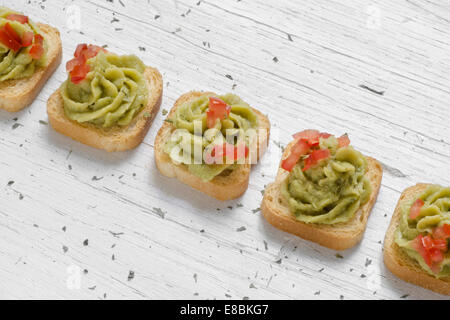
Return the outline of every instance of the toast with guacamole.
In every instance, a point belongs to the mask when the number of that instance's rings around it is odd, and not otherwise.
[[[441,294],[450,295],[450,252],[449,248],[450,232],[450,187],[420,183],[405,190],[400,197],[385,237],[384,246],[384,263],[393,274],[406,281],[423,287]]]
[[[136,147],[143,141],[156,114],[160,108],[163,86],[162,77],[158,70],[147,66],[137,57],[133,55],[116,55],[97,45],[79,44],[76,49],[73,59],[69,60],[66,65],[68,75],[67,79],[55,93],[48,99],[47,110],[50,124],[57,131],[75,140],[87,145],[110,152],[128,150]]]
[[[21,110],[31,104],[39,93],[46,82],[60,64],[62,56],[62,46],[59,32],[57,29],[45,24],[39,23],[35,23],[27,16],[4,7],[0,7],[0,108],[10,112],[16,112]]]
[[[382,175],[382,168],[379,162],[372,158],[363,155],[352,147],[348,136],[344,135],[338,138],[333,135],[315,130],[305,130],[294,135],[294,140],[286,147],[275,181],[266,187],[261,208],[263,215],[267,221],[277,228],[335,250],[345,250],[357,244],[362,238],[372,208],[376,200],[381,183]]]
[[[211,92],[199,92],[193,91],[182,95],[175,103],[158,133],[155,140],[155,161],[158,169],[165,177],[176,178],[183,183],[212,197],[224,201],[239,197],[247,190],[251,166],[256,163],[266,150],[270,131],[270,123],[267,117],[257,110],[251,107],[239,97],[233,94],[218,95]]]

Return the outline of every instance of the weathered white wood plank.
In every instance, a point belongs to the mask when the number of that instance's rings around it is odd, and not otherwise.
[[[420,181],[450,185],[450,135],[449,131],[450,69],[450,6],[446,1],[402,0],[396,1],[318,0],[243,1],[193,0],[156,1],[20,1],[0,3],[25,12],[37,21],[45,21],[60,28],[64,49],[64,62],[69,59],[78,43],[88,42],[107,46],[116,53],[134,53],[163,73],[165,86],[162,108],[168,110],[179,95],[193,89],[234,92],[270,116],[273,128],[270,153],[253,169],[249,190],[240,200],[220,203],[159,174],[154,166],[153,140],[164,117],[159,113],[143,145],[128,153],[109,154],[86,147],[58,134],[38,120],[47,120],[45,101],[66,77],[63,63],[32,106],[18,114],[0,113],[0,298],[191,298],[358,299],[396,299],[406,295],[412,298],[445,298],[398,280],[384,268],[382,260],[382,240],[401,190]],[[279,145],[287,144],[292,133],[309,126],[339,134],[348,131],[353,142],[361,151],[378,159],[385,165],[383,185],[361,244],[337,257],[335,252],[278,231],[265,222],[258,211],[264,186],[273,180],[280,153]],[[80,30],[71,30],[68,17],[79,10],[81,19]]]

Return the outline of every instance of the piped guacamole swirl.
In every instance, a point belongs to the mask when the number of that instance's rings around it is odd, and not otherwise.
[[[258,124],[258,118],[249,105],[236,95],[232,94],[228,94],[220,96],[215,96],[206,94],[185,103],[176,109],[175,113],[166,120],[172,123],[175,128],[177,129],[164,146],[164,152],[168,154],[174,163],[186,165],[190,172],[205,181],[209,181],[220,174],[224,174],[234,169],[237,164],[225,162],[221,164],[216,163],[210,164],[205,163],[205,159],[204,155],[217,145],[221,145],[225,142],[236,146],[242,141],[248,146],[248,130],[257,128]],[[215,97],[220,99],[231,107],[229,115],[222,119],[217,120],[213,128],[208,128],[207,123],[207,112],[210,106],[210,97]]]
[[[408,201],[404,201],[400,204],[401,214],[398,227],[395,233],[395,241],[404,252],[413,259],[426,271],[437,278],[450,277],[450,253],[448,249],[448,238],[446,239],[447,243],[447,250],[442,250],[443,260],[436,264],[434,263],[426,262],[423,256],[424,252],[420,253],[417,249],[415,243],[419,237],[431,237],[433,240],[439,238],[435,229],[442,228],[445,224],[450,225],[450,187],[445,188],[438,185],[431,185],[414,199]],[[419,215],[415,218],[411,220],[410,212],[412,205],[418,199],[423,200],[423,206],[421,207]]]
[[[127,55],[121,56],[101,51],[94,57],[86,61],[90,68],[90,70],[83,81],[78,84],[73,83],[69,77],[62,85],[60,90],[64,103],[64,109],[67,117],[80,123],[89,123],[107,128],[117,125],[122,126],[127,126],[146,104],[148,97],[148,89],[144,76],[145,66],[141,60],[133,55]]]
[[[305,156],[299,160],[281,186],[281,194],[287,202],[291,212],[296,219],[305,223],[328,224],[334,224],[350,220],[362,205],[368,201],[372,192],[370,182],[366,176],[367,166],[367,161],[365,157],[351,146],[339,147],[338,140],[333,136],[326,138],[320,138],[318,148],[330,150],[330,156],[305,171],[302,170],[305,165]]]
[[[0,81],[11,80],[16,80],[26,78],[32,76],[38,68],[46,65],[47,61],[46,55],[47,47],[46,42],[44,37],[44,53],[41,58],[37,60],[32,58],[29,52],[30,52],[32,45],[21,48],[16,52],[9,48],[0,42]],[[20,14],[5,7],[0,7],[0,28],[3,28],[7,23],[11,26],[20,38],[22,38],[26,32],[31,32],[35,35],[39,34],[43,36],[37,26],[32,21],[28,19],[28,22],[23,24],[17,21],[13,21],[5,18],[12,14]]]

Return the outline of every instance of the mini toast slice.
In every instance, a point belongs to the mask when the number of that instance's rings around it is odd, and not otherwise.
[[[59,32],[57,29],[45,24],[37,23],[37,25],[46,40],[48,48],[47,55],[47,66],[39,68],[31,77],[15,80],[7,80],[0,83],[0,108],[10,112],[16,112],[21,110],[31,104],[39,93],[49,78],[57,68],[61,62],[62,56],[62,46]]]
[[[392,217],[391,222],[387,231],[384,242],[384,262],[387,268],[396,276],[405,281],[445,295],[450,295],[450,277],[437,279],[424,270],[421,267],[416,261],[407,255],[395,242],[395,232],[399,224],[399,220],[401,215],[401,202],[412,200],[425,190],[430,184],[419,183],[417,185],[407,188],[401,195]]]
[[[170,122],[164,122],[157,135],[155,141],[155,160],[158,170],[165,176],[172,178],[176,178],[182,182],[212,197],[222,201],[234,199],[239,197],[246,191],[248,187],[251,164],[247,163],[238,165],[237,168],[227,175],[218,175],[210,181],[205,182],[200,178],[190,173],[186,165],[173,163],[169,155],[165,153],[163,149],[166,142],[170,137],[175,128]],[[270,123],[267,117],[257,110],[252,108],[259,120],[259,129],[263,129],[267,130],[267,134],[262,134],[258,136],[258,156],[262,156],[267,147],[270,130]],[[199,92],[193,91],[182,95],[175,103],[168,116],[169,117],[174,114],[177,108],[186,102],[194,99],[206,94],[215,94],[210,92]]]
[[[51,95],[47,103],[47,111],[50,124],[56,131],[84,144],[111,152],[128,150],[137,147],[144,139],[160,107],[162,97],[163,85],[162,77],[157,69],[150,67],[146,67],[144,74],[147,84],[149,92],[149,96],[147,104],[134,118],[128,125],[123,127],[117,126],[107,129],[88,123],[82,123],[69,119],[65,114],[62,97],[59,89]]]
[[[349,221],[332,225],[320,224],[309,224],[296,220],[293,216],[285,200],[281,194],[281,185],[290,173],[280,168],[275,181],[267,186],[264,195],[261,208],[263,215],[270,224],[277,228],[295,235],[307,240],[315,242],[323,246],[336,250],[344,250],[354,246],[360,241],[364,233],[369,215],[376,200],[381,183],[383,170],[379,162],[371,157],[367,157],[368,169],[367,174],[372,187],[372,192],[369,201],[362,206]],[[282,158],[286,158],[290,153],[290,149],[294,145],[295,141],[287,146]]]

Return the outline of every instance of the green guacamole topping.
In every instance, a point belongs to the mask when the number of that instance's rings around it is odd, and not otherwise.
[[[45,38],[44,39],[44,55],[38,60],[33,59],[30,55],[29,52],[32,46],[24,47],[15,52],[4,45],[0,42],[0,81],[11,80],[15,80],[25,78],[32,76],[37,68],[45,66],[47,62],[46,55],[47,48]],[[7,8],[0,6],[0,28],[8,23],[15,30],[18,35],[22,38],[25,32],[32,32],[35,34],[41,34],[38,28],[30,19],[28,23],[23,24],[17,21],[12,21],[5,18],[11,14],[18,14],[18,13]]]
[[[173,162],[186,165],[190,172],[205,181],[209,181],[218,175],[228,173],[236,167],[237,163],[229,163],[225,160],[223,164],[206,164],[204,160],[204,155],[208,152],[216,145],[221,145],[225,142],[229,143],[235,146],[242,141],[249,145],[249,138],[247,130],[257,128],[258,124],[258,118],[249,105],[236,95],[232,94],[228,94],[220,96],[214,96],[222,100],[231,107],[230,115],[221,120],[217,120],[214,128],[207,129],[207,111],[209,107],[209,99],[212,95],[205,94],[178,107],[173,115],[169,117],[167,121],[171,122],[177,130],[166,143],[163,150],[168,154]]]
[[[78,84],[71,83],[70,76],[62,85],[60,90],[64,103],[64,108],[66,116],[75,121],[82,123],[86,122],[108,128],[116,125],[123,126],[128,125],[139,112],[146,105],[148,97],[148,90],[144,74],[145,66],[141,60],[133,55],[118,56],[110,53],[101,52],[95,57],[88,60],[87,63],[90,67],[90,71],[82,82]]]
[[[444,259],[437,268],[439,272],[433,272],[421,255],[413,247],[413,240],[420,235],[425,236],[433,234],[433,230],[437,227],[441,227],[445,224],[450,224],[450,187],[445,188],[438,185],[431,185],[415,199],[408,201],[404,201],[400,204],[401,214],[399,224],[395,234],[395,241],[410,257],[418,262],[420,266],[430,274],[438,278],[446,277],[450,277],[450,251],[444,252]],[[418,199],[422,199],[424,204],[417,219],[410,220],[410,211],[412,204]]]
[[[349,221],[362,205],[369,200],[371,193],[371,187],[369,179],[365,176],[367,169],[367,161],[365,157],[351,146],[339,148],[338,141],[333,135],[326,139],[320,138],[319,146],[321,150],[326,148],[330,150],[330,157],[321,161],[316,165],[302,172],[306,156],[300,159],[283,183],[281,189],[282,195],[287,202],[291,212],[297,220],[307,223],[326,224],[332,224]]]

